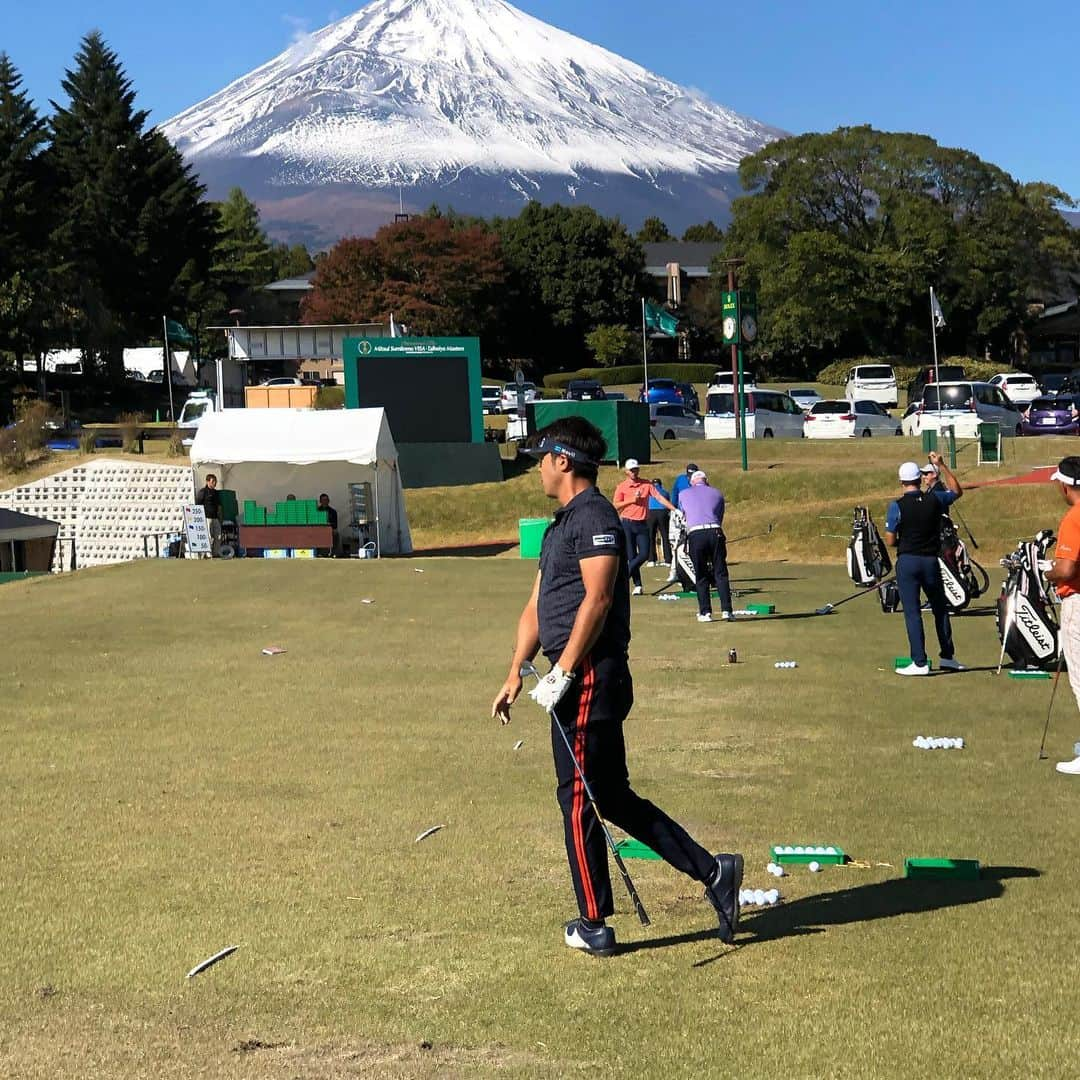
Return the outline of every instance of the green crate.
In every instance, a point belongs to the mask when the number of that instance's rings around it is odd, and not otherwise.
[[[251,508],[245,507],[244,518],[245,525],[256,525],[261,526],[266,524],[266,510],[253,505]]]
[[[1023,680],[1048,680],[1052,677],[1049,672],[1036,670],[1009,670],[1008,673],[1009,678]]]
[[[328,524],[328,513],[324,510],[316,510],[315,515],[315,524],[324,525]]]
[[[910,666],[914,661],[909,657],[896,657],[894,660],[894,669]],[[932,669],[933,665],[932,658],[928,657],[927,659],[926,666]]]
[[[776,610],[775,605],[771,604],[762,604],[747,604],[745,609],[759,615],[769,615],[774,614]]]
[[[940,858],[906,858],[904,866],[904,876],[908,878],[928,880],[953,880],[974,881],[980,879],[980,864],[977,860]]]
[[[807,864],[813,861],[823,864],[844,864],[847,860],[847,856],[842,849],[834,845],[773,845],[771,849],[772,860],[777,863]],[[801,852],[787,851],[787,848],[803,847]],[[831,848],[831,852],[822,849]]]
[[[626,859],[661,860],[661,856],[645,844],[633,838],[627,838],[618,842],[615,846],[621,856]]]

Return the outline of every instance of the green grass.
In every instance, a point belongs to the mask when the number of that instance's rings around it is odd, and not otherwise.
[[[616,883],[617,933],[628,952],[594,962],[561,946],[561,921],[573,914],[546,731],[536,708],[524,700],[507,729],[487,719],[536,564],[509,559],[409,559],[383,562],[142,563],[5,586],[2,660],[0,899],[0,1074],[23,1077],[670,1076],[1062,1076],[1077,1053],[1074,907],[1080,878],[1074,851],[1077,784],[1035,758],[1051,686],[996,678],[993,619],[978,614],[956,620],[958,655],[980,670],[905,683],[892,674],[892,658],[907,652],[901,616],[884,616],[868,596],[827,617],[697,625],[692,602],[635,601],[632,654],[637,703],[627,728],[634,782],[711,847],[747,853],[747,885],[772,885],[763,869],[771,843],[832,843],[877,866],[791,873],[780,908],[746,916],[739,949],[720,945],[698,886],[658,862],[630,864],[654,925],[642,930]],[[808,611],[851,590],[842,569],[776,562],[733,568],[747,601],[772,601],[784,615]],[[978,884],[903,883],[899,870],[907,855],[975,857],[994,869]],[[1063,683],[1050,736],[1052,760],[1071,753],[1077,709]],[[915,734],[964,734],[965,752],[917,752],[910,743]],[[192,981],[183,976],[196,962],[233,943],[240,951]],[[417,846],[413,837],[434,823],[447,828]],[[289,650],[274,659],[259,654],[270,643]],[[800,668],[779,672],[772,662],[790,657]]]

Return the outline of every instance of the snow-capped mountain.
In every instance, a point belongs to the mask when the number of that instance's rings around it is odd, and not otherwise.
[[[516,213],[525,199],[584,201],[634,224],[653,212],[675,227],[709,218],[724,219],[738,162],[780,132],[743,117],[606,50],[535,19],[501,0],[376,0],[358,12],[313,33],[271,61],[162,125],[165,133],[194,164],[215,196],[237,183],[261,203],[267,223],[276,232],[325,239],[387,220],[401,197],[415,210],[436,201],[464,212]]]

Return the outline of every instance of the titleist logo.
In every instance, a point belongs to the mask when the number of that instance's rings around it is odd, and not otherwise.
[[[1046,626],[1025,599],[1021,598],[1017,604],[1015,616],[1018,625],[1033,647],[1047,655],[1053,650],[1053,642]]]

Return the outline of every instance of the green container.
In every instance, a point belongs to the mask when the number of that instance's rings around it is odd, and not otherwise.
[[[937,450],[938,442],[938,432],[935,430],[924,430],[922,433],[922,449],[923,453],[927,453]]]
[[[1021,680],[1048,680],[1052,677],[1049,672],[1036,670],[1009,670],[1008,673],[1009,678]]]
[[[245,507],[244,522],[247,525],[256,525],[261,526],[266,524],[267,513],[265,509],[252,505],[251,508]]]
[[[957,860],[945,858],[909,858],[905,860],[904,876],[908,878],[930,880],[952,880],[975,881],[980,879],[980,864],[978,860]]]
[[[534,559],[539,558],[543,537],[552,519],[546,518],[525,518],[519,519],[519,533],[520,557],[524,559]]]
[[[315,524],[325,525],[328,524],[328,513],[324,510],[315,510]]]
[[[238,502],[235,491],[230,489],[221,489],[219,492],[222,520],[231,522],[235,522],[239,520]]]
[[[776,610],[775,605],[771,604],[747,604],[746,609],[756,614],[763,615],[769,615],[774,614]]]
[[[845,852],[835,845],[772,845],[771,852],[773,862],[780,863],[806,864],[815,861],[823,865],[830,864],[834,865],[846,863],[847,859]],[[804,847],[801,852],[788,851],[787,849],[799,846]],[[831,852],[822,851],[821,849],[832,846]]]

